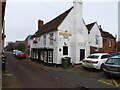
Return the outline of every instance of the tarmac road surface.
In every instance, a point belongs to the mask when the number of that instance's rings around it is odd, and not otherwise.
[[[11,54],[13,53],[6,53],[7,67],[6,66],[7,72],[6,71],[3,75],[3,88],[71,88],[73,87],[69,85],[61,80],[55,76],[51,75],[51,74],[46,72],[42,70],[40,70],[40,69],[30,65],[30,64],[25,63],[21,60],[18,59]]]

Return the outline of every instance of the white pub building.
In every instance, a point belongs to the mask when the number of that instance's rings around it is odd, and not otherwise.
[[[74,6],[49,22],[45,24],[41,27],[37,26],[39,27],[39,30],[33,35],[31,39],[30,50],[31,54],[30,55],[32,59],[36,59],[45,63],[52,64],[61,64],[61,58],[66,57],[70,57],[71,59],[71,63],[78,64],[80,64],[83,59],[89,55],[90,55],[90,51],[89,38],[88,30],[83,20],[82,13],[82,1],[80,0],[74,0],[73,5]],[[43,21],[39,21],[39,25],[43,25],[40,23]]]

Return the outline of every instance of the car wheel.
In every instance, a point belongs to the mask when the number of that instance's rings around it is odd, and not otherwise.
[[[100,70],[103,71],[104,64],[101,64]]]

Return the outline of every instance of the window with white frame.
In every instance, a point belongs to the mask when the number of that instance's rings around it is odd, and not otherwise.
[[[44,35],[43,38],[43,44],[46,45],[46,35]]]
[[[112,43],[110,39],[109,41],[109,48],[113,47],[112,46]]]
[[[49,38],[50,40],[50,45],[53,45],[53,33],[51,33]]]
[[[48,51],[48,62],[51,63],[52,63],[52,57],[53,59],[52,55],[52,51]]]

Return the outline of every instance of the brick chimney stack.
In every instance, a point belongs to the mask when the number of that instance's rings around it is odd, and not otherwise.
[[[38,29],[39,31],[42,27],[44,22],[42,20],[38,20]]]

